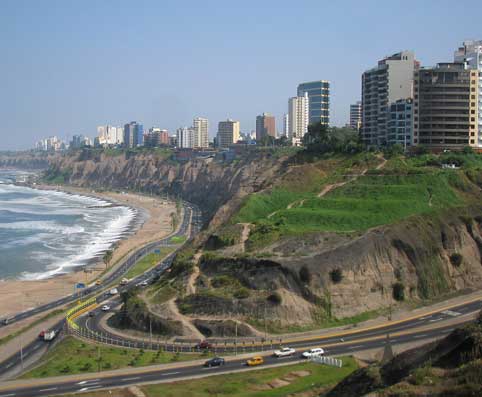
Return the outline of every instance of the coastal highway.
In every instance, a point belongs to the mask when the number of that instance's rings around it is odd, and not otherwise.
[[[385,336],[389,334],[406,331],[423,327],[431,327],[447,321],[471,315],[475,316],[482,308],[482,301],[479,297],[463,303],[442,308],[441,309],[402,320],[393,321],[370,327],[332,332],[324,331],[324,334],[299,337],[291,337],[282,339],[270,336],[262,343],[260,339],[239,338],[234,345],[234,338],[209,338],[208,341],[213,345],[213,349],[217,353],[250,352],[265,350],[282,345],[287,345],[295,347],[335,343],[342,339],[346,342],[372,337]],[[151,342],[130,337],[116,335],[103,328],[101,318],[106,315],[98,308],[92,312],[93,316],[83,315],[77,319],[78,325],[83,328],[102,335],[102,340],[118,346],[127,346],[147,349]],[[180,348],[180,344],[159,344],[154,340],[152,344],[153,349],[158,350],[161,346],[165,349],[174,351]],[[111,298],[107,303],[111,308],[120,303],[120,298]],[[185,342],[183,347],[187,349]],[[192,346],[196,345],[193,340]]]
[[[104,279],[103,285],[96,285],[85,290],[88,294],[97,292],[120,277],[142,257],[158,247],[164,245],[169,245],[170,239],[175,236],[185,236],[189,239],[199,231],[202,221],[200,212],[196,207],[189,204],[185,204],[184,209],[184,217],[176,232],[159,241],[151,243],[141,248],[128,257],[126,261],[113,273]],[[10,372],[18,365],[33,355],[46,350],[49,343],[41,340],[36,340],[24,346],[22,350],[9,357],[8,359],[0,363],[0,377]],[[175,251],[169,255],[156,267],[130,281],[123,289],[127,289],[139,283],[152,280],[156,275],[164,271],[171,263],[174,257]],[[21,313],[14,317],[16,321],[55,307],[60,306],[78,299],[77,295],[72,295],[67,297],[37,308],[30,311]],[[111,297],[107,291],[95,297],[98,302],[102,302]],[[61,332],[64,328],[65,320],[63,320],[51,327]]]
[[[159,246],[169,245],[171,237],[178,237],[186,235],[190,222],[191,216],[195,211],[196,222],[200,222],[197,208],[192,205],[184,202],[184,216],[180,226],[176,232],[158,241],[150,243],[135,251],[126,258],[121,265],[116,268],[113,272],[109,274],[102,280],[103,285],[94,285],[87,288],[82,291],[82,296],[86,296],[101,291],[107,285],[113,282],[127,272],[140,258]],[[0,327],[2,327],[52,309],[76,301],[81,297],[80,293],[76,293],[34,308],[22,312],[9,317],[5,317],[0,320]]]
[[[49,396],[60,394],[91,391],[102,389],[124,387],[135,384],[173,381],[187,378],[207,376],[224,373],[231,373],[249,370],[245,365],[245,358],[227,357],[225,365],[220,367],[206,368],[198,363],[179,363],[179,365],[166,367],[161,366],[138,368],[80,375],[76,375],[54,378],[6,382],[0,385],[0,397],[18,397]],[[359,351],[381,348],[387,343],[386,337],[382,335],[362,338],[351,341],[340,341],[333,343],[321,345],[329,356],[349,355]],[[434,325],[434,329],[415,332],[408,332],[404,331],[392,334],[389,342],[394,345],[443,337],[456,327],[455,325],[442,327]],[[300,357],[303,350],[299,348],[294,356],[282,358],[276,358],[270,355],[264,356],[265,364],[253,368],[258,370],[264,367],[289,364],[303,361]]]

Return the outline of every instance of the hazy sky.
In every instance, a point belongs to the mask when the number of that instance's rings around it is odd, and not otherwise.
[[[282,130],[281,116],[286,111],[288,97],[295,96],[298,82],[324,79],[332,82],[331,120],[333,125],[344,125],[348,119],[349,104],[359,99],[361,73],[384,56],[405,49],[413,50],[423,65],[452,60],[454,50],[465,39],[482,39],[482,2],[469,0],[365,1],[282,1],[211,1],[207,0],[187,1],[29,0],[0,0],[0,149],[19,149],[32,147],[36,140],[51,135],[57,135],[65,138],[77,133],[95,137],[97,125],[107,124],[120,125],[132,120],[141,121],[147,129],[152,125],[173,130],[182,125],[190,125],[194,116],[204,116],[210,119],[210,136],[215,135],[218,121],[229,117],[240,120],[242,132],[254,129],[256,114],[271,112],[277,117],[277,129]]]

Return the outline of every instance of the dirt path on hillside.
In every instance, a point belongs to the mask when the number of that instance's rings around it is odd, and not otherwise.
[[[176,298],[171,298],[167,303],[167,308],[172,317],[172,320],[181,322],[185,331],[188,333],[184,336],[195,339],[199,339],[203,340],[205,338],[203,334],[192,324],[190,319],[179,312],[178,308],[175,302]]]
[[[242,252],[245,252],[246,250],[246,241],[248,240],[250,232],[250,228],[251,224],[249,223],[242,223],[243,227],[243,229],[241,233],[241,239],[240,243]]]
[[[202,250],[198,250],[195,254],[193,258],[193,270],[191,274],[189,276],[186,287],[186,294],[188,295],[192,295],[196,293],[196,287],[195,285],[200,273],[200,270],[198,264],[203,252]]]

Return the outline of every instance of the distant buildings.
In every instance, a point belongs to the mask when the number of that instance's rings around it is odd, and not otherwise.
[[[235,121],[231,119],[227,119],[226,121],[220,121],[218,124],[217,142],[218,146],[222,148],[226,148],[235,143],[239,140],[240,136],[240,125],[239,121]]]
[[[353,129],[359,131],[361,126],[362,114],[362,105],[361,101],[359,101],[354,104],[350,104],[350,118],[349,127]]]
[[[478,71],[478,88],[476,89],[478,97],[478,135],[477,146],[482,148],[482,40],[477,41],[467,41],[462,44],[464,45],[454,52],[454,62],[465,62],[468,68]],[[471,93],[471,100],[473,100],[474,93]],[[471,114],[471,119],[473,118]]]
[[[177,129],[176,134],[176,138],[177,144],[175,145],[179,148],[186,149],[192,149],[194,146],[194,128],[182,127]]]
[[[96,146],[113,146],[122,145],[124,141],[124,127],[116,127],[109,125],[104,126],[98,126],[97,129]]]
[[[256,117],[256,141],[261,142],[265,137],[270,136],[276,139],[276,132],[275,117],[268,113],[264,113]]]
[[[41,140],[36,143],[35,148],[36,150],[43,151],[58,151],[66,149],[66,147],[65,143],[56,136],[52,136]]]
[[[299,84],[297,90],[297,96],[302,98],[306,94],[308,94],[309,102],[309,117],[308,124],[315,124],[320,123],[328,127],[330,120],[329,104],[330,102],[330,83],[324,79],[320,81],[313,81]]]
[[[309,100],[308,93],[305,93],[303,96],[293,97],[289,99],[288,104],[288,116],[287,114],[288,122],[288,138],[292,144],[297,146],[301,144],[303,136],[307,133],[308,129],[309,121]]]
[[[283,135],[286,137],[290,136],[289,135],[289,117],[288,113],[285,113],[283,116]]]
[[[77,149],[85,147],[89,147],[92,146],[92,142],[90,138],[83,135],[73,135],[72,139],[69,145],[69,148],[73,149]]]
[[[155,127],[151,127],[148,132],[144,134],[144,146],[149,147],[154,147],[169,146],[169,135],[168,130],[162,129]]]
[[[193,121],[193,128],[192,126],[194,136],[193,137],[193,148],[209,148],[209,123],[207,118],[197,117]]]
[[[369,146],[385,146],[388,142],[387,136],[388,130],[388,115],[391,104],[401,99],[413,98],[413,81],[414,71],[419,68],[419,63],[415,59],[414,53],[410,51],[402,51],[379,61],[377,66],[363,73],[362,78],[362,117],[361,138],[364,143]]]
[[[143,146],[143,128],[142,124],[137,124],[136,120],[124,125],[124,147],[134,148],[138,146]]]
[[[440,63],[435,67],[421,69],[415,72],[414,101],[414,144],[427,146],[433,149],[460,148],[467,146],[477,146],[479,141],[478,135],[478,117],[480,108],[478,103],[479,81],[479,74],[477,69],[469,69],[465,63]]]

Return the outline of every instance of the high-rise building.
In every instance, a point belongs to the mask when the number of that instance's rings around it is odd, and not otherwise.
[[[219,121],[218,126],[217,142],[219,147],[224,148],[228,147],[239,140],[240,134],[240,121],[235,121],[231,119],[227,119],[226,121]]]
[[[358,132],[361,126],[362,114],[362,105],[361,101],[359,101],[354,104],[350,104],[350,122],[349,124],[351,128],[357,130]]]
[[[152,147],[169,146],[169,135],[167,130],[158,128],[157,127],[153,127],[149,129],[148,133],[144,134],[144,146],[148,147]]]
[[[379,61],[376,67],[364,72],[362,76],[362,107],[361,138],[364,143],[369,146],[383,146],[387,144],[387,130],[388,114],[391,104],[401,99],[413,98],[413,79],[414,71],[418,69],[419,64],[415,59],[414,53],[410,51],[403,51],[387,57]]]
[[[133,121],[124,125],[124,145],[127,147],[134,148],[138,146],[143,146],[143,126],[135,121]]]
[[[192,149],[194,146],[194,128],[182,127],[177,129],[176,133],[177,141],[177,145],[175,145],[179,148],[188,149]]]
[[[90,138],[85,136],[81,134],[77,135],[73,135],[72,139],[69,145],[69,148],[74,149],[78,149],[80,148],[92,146],[92,142]]]
[[[390,107],[387,128],[387,145],[401,144],[405,150],[412,145],[413,131],[413,101],[411,97],[407,99],[401,99],[391,104]]]
[[[302,141],[303,136],[307,133],[308,129],[309,121],[309,98],[307,92],[303,96],[299,97],[293,97],[289,99],[288,106],[288,138],[293,145],[300,145]]]
[[[209,148],[209,127],[208,118],[196,117],[193,121],[194,138],[194,142],[193,144],[195,148]]]
[[[123,143],[124,133],[124,129],[121,127],[116,127],[109,125],[103,126],[97,126],[97,136],[96,141],[98,145],[103,146],[111,146],[120,145]]]
[[[283,135],[286,137],[290,136],[289,135],[289,115],[290,114],[286,113],[283,116]]]
[[[424,145],[433,149],[460,148],[467,146],[478,146],[478,122],[479,107],[478,96],[479,74],[477,70],[467,68],[466,63],[439,63],[435,68],[423,68],[415,72],[414,83],[414,126],[413,141],[414,145]]]
[[[313,81],[299,84],[297,90],[297,97],[303,97],[307,92],[309,100],[309,124],[316,124],[321,122],[324,125],[328,126],[330,119],[329,105],[330,101],[330,82],[323,80],[319,81]]]
[[[276,132],[275,117],[268,113],[264,113],[256,117],[256,139],[259,143],[264,137],[270,136],[276,139]]]
[[[465,62],[470,69],[477,70],[479,74],[478,78],[479,82],[478,87],[478,96],[479,100],[478,105],[478,139],[477,146],[482,148],[482,39],[477,41],[465,41],[462,47],[455,51],[454,58],[454,62]]]

